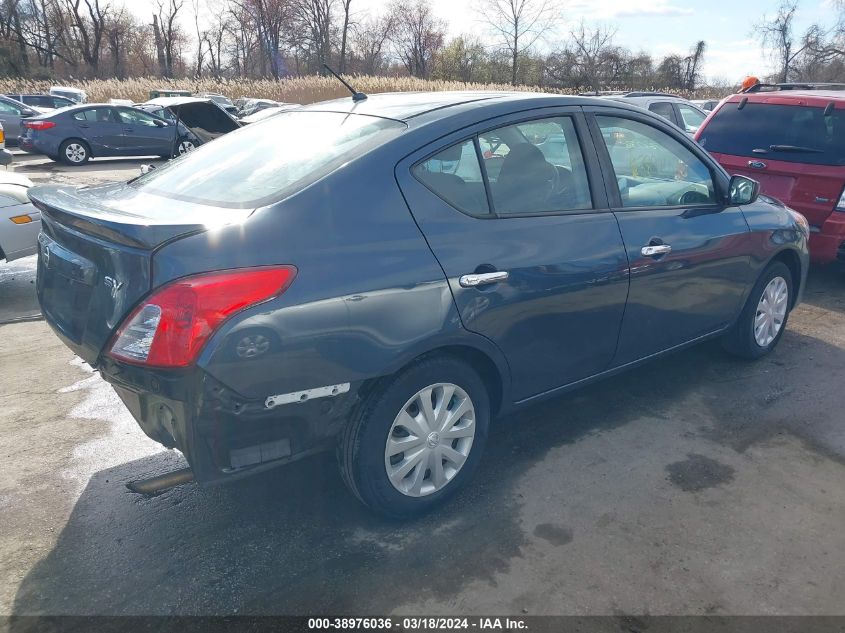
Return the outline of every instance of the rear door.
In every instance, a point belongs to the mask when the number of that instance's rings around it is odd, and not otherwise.
[[[86,140],[96,156],[115,156],[126,155],[123,145],[122,126],[112,108],[107,106],[99,106],[76,111],[71,114],[71,119],[75,134]]]
[[[724,194],[727,183],[724,174],[681,131],[646,116],[626,111],[595,107],[589,109],[590,125],[611,190],[611,205],[619,222],[631,268],[630,289],[615,365],[622,365],[723,329],[738,315],[746,289],[753,280],[749,229],[740,208],[726,206]]]
[[[672,102],[664,101],[657,101],[649,104],[648,106],[648,110],[666,119],[675,125],[680,127],[679,118]]]
[[[456,132],[418,151],[397,165],[397,178],[411,210],[447,277],[464,326],[489,338],[502,349],[510,364],[514,400],[523,400],[603,371],[612,362],[629,286],[627,261],[616,218],[609,211],[595,156],[580,108],[562,108],[510,116]]]
[[[698,136],[699,143],[712,154],[729,173],[746,175],[760,182],[762,192],[780,200],[804,214],[812,226],[821,227],[833,211],[845,186],[845,109],[832,109],[826,117],[824,108],[800,104],[801,100],[772,97],[767,103],[747,103],[740,109],[738,103],[725,103],[711,118]]]

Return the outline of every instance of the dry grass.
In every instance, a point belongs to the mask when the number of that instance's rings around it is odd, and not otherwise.
[[[147,101],[151,90],[163,88],[220,93],[234,99],[241,97],[257,97],[304,104],[346,96],[349,92],[334,78],[315,76],[308,76],[279,80],[260,80],[238,79],[165,80],[158,78],[138,78],[125,80],[104,79],[64,82],[56,82],[80,88],[86,91],[89,102],[106,102],[111,98],[129,99],[135,102]],[[369,94],[387,92],[469,90],[500,91],[540,91],[538,87],[524,86],[513,87],[503,84],[484,84],[425,80],[411,77],[359,76],[352,80],[357,89]],[[0,93],[47,92],[52,83],[48,81],[37,81],[15,78],[0,78]],[[688,97],[703,98],[715,98],[725,96],[714,89],[703,89]]]

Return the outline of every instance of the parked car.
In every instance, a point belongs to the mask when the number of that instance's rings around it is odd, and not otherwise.
[[[161,88],[163,89],[154,89],[149,91],[149,100],[165,97],[190,97],[194,95],[191,90],[178,90]]]
[[[687,100],[670,94],[655,92],[631,92],[621,95],[615,95],[608,98],[634,104],[662,116],[692,136],[698,129],[707,116],[707,112]]]
[[[3,128],[2,123],[0,123],[0,166],[7,166],[13,162],[13,157],[11,153],[5,148],[5,132]]]
[[[41,213],[32,205],[26,193],[33,184],[29,179],[22,175],[4,170],[0,172],[0,259],[4,259],[9,262],[19,258],[35,254],[37,250],[37,240],[41,227]]]
[[[691,100],[691,102],[702,110],[709,112],[711,111],[718,105],[719,101],[718,99],[715,100],[712,99],[708,100]]]
[[[810,251],[812,259],[817,263],[845,262],[845,87],[820,84],[780,84],[771,86],[759,85],[747,92],[729,97],[713,112],[695,136],[728,172],[747,175],[759,181],[763,192],[781,200],[807,217],[811,228]]]
[[[176,153],[180,138],[176,127],[168,122],[137,108],[104,104],[86,104],[64,108],[24,120],[19,146],[26,151],[45,154],[52,160],[60,160],[69,165],[82,165],[93,157],[152,156],[171,157]]]
[[[250,115],[239,119],[240,124],[249,124],[257,122],[278,114],[284,112],[300,107],[300,104],[285,103],[280,105],[261,109]]]
[[[7,94],[6,96],[34,108],[38,108],[42,111],[47,111],[77,104],[72,100],[61,96],[46,94],[15,94]]]
[[[217,93],[200,93],[195,96],[203,98],[209,98],[231,115],[237,115],[238,109],[229,98]]]
[[[177,153],[181,154],[203,144],[239,128],[240,124],[210,98],[186,97],[161,97],[142,104],[137,107],[174,123],[178,120],[181,132]]]
[[[87,102],[87,93],[83,90],[71,87],[61,86],[52,86],[49,91],[51,95],[64,97],[73,101],[78,104],[83,104]]]
[[[77,189],[68,186],[36,187],[29,195],[43,215],[36,289],[45,319],[66,344],[110,382],[149,437],[183,452],[199,482],[227,480],[335,447],[344,481],[359,499],[382,514],[405,516],[430,509],[468,482],[482,455],[490,419],[700,341],[718,337],[729,351],[753,359],[774,349],[805,286],[808,228],[802,216],[768,198],[757,197],[757,183],[743,176],[730,177],[702,148],[666,120],[624,103],[567,96],[522,93],[442,92],[374,95],[365,100],[344,99],[305,106],[256,122],[127,183]],[[554,147],[548,160],[540,147],[554,135]]]
[[[0,124],[2,124],[6,135],[6,141],[12,144],[19,144],[18,140],[21,134],[21,123],[22,119],[40,115],[42,112],[15,100],[4,96],[0,96]]]
[[[240,119],[250,116],[263,109],[284,105],[283,103],[267,99],[247,99],[237,112],[237,117]]]

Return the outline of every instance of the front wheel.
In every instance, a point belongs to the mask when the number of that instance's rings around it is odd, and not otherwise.
[[[446,357],[433,357],[419,362],[373,390],[366,398],[344,431],[338,449],[338,459],[343,479],[352,492],[372,510],[389,517],[402,518],[420,514],[442,503],[469,481],[478,465],[486,439],[489,425],[489,397],[483,381],[471,367],[462,361]]]
[[[180,156],[188,152],[193,150],[196,146],[194,142],[187,138],[183,138],[179,140],[176,150],[176,155]]]
[[[723,340],[723,346],[728,352],[741,357],[752,359],[760,358],[772,351],[779,341],[786,326],[792,302],[793,282],[789,268],[783,262],[772,262],[764,271],[755,285],[737,322]]]

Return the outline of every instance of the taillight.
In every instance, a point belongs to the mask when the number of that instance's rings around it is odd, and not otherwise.
[[[193,363],[209,338],[226,320],[238,312],[282,294],[294,279],[297,271],[292,265],[251,269],[240,269],[201,274],[178,279],[157,290],[132,312],[118,330],[108,351],[109,356],[129,363],[160,367],[184,367]]]
[[[52,121],[42,120],[36,120],[32,121],[23,121],[22,123],[23,127],[35,130],[46,130],[55,127],[56,123]]]

